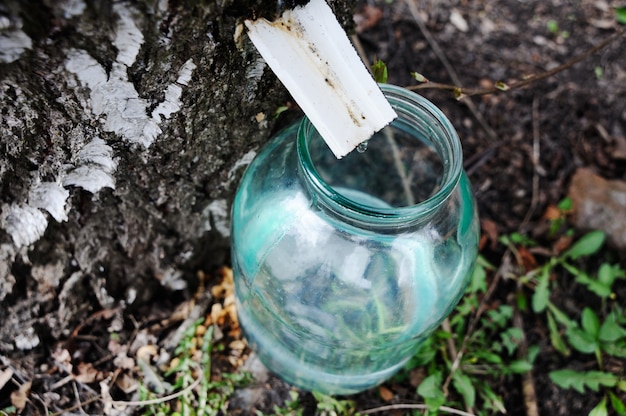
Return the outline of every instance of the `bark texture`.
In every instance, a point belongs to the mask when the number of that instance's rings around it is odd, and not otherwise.
[[[27,1],[0,2],[0,317],[0,354],[5,355],[40,347],[45,343],[68,335],[82,319],[100,308],[119,307],[137,309],[193,287],[195,271],[227,262],[230,201],[242,172],[275,127],[274,113],[289,97],[251,45],[240,25],[246,17],[276,14],[283,2],[243,0],[133,0],[123,1],[45,0]],[[351,1],[341,0],[330,3],[346,25],[350,20]]]

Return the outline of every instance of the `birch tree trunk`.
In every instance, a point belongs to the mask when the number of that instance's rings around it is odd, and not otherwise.
[[[0,356],[40,348],[44,343],[67,336],[90,312],[115,306],[133,310],[194,285],[195,271],[227,263],[230,202],[242,171],[276,127],[275,110],[289,98],[242,31],[243,18],[276,12],[276,2],[245,0],[133,0],[112,2],[101,0],[12,0],[0,3],[0,338]],[[349,0],[331,3],[344,23],[351,20]]]

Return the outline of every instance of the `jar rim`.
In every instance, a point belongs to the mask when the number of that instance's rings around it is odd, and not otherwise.
[[[393,207],[376,207],[360,203],[345,196],[334,189],[331,185],[324,181],[316,168],[309,151],[308,142],[311,136],[310,131],[316,129],[305,115],[301,122],[297,134],[297,150],[299,163],[308,182],[312,186],[319,192],[320,199],[333,210],[340,208],[343,215],[360,219],[374,218],[379,221],[407,221],[424,216],[432,212],[442,205],[449,197],[455,188],[463,172],[461,143],[456,131],[449,120],[442,111],[431,102],[420,95],[405,88],[389,84],[379,84],[382,91],[400,118],[418,120],[418,117],[427,117],[437,124],[439,140],[443,139],[440,145],[443,168],[442,178],[439,189],[429,197],[412,205]]]

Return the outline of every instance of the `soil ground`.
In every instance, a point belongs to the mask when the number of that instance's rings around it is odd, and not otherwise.
[[[625,179],[626,173],[624,154],[626,127],[626,41],[623,36],[605,48],[553,76],[515,90],[457,100],[451,90],[425,89],[418,91],[443,109],[457,129],[463,144],[467,172],[474,187],[485,235],[520,232],[541,240],[547,234],[545,212],[567,196],[567,187],[576,168],[588,167],[606,179]],[[416,71],[432,81],[472,88],[489,88],[499,81],[509,85],[528,76],[548,71],[591,49],[619,30],[612,8],[624,5],[610,0],[419,0],[415,6],[425,26],[420,28],[406,1],[383,1],[359,1],[356,17],[358,42],[368,60],[380,59],[387,64],[390,83],[405,86],[418,84],[409,74]],[[72,413],[80,414],[81,408],[102,410],[102,406],[87,403],[87,398],[102,392],[96,380],[123,376],[125,364],[118,352],[125,347],[136,352],[139,347],[124,344],[166,346],[178,326],[177,313],[188,316],[184,307],[203,306],[206,314],[212,306],[200,300],[179,299],[161,303],[133,327],[136,318],[117,311],[104,311],[86,321],[83,328],[77,328],[71,339],[57,344],[63,347],[11,357],[13,368],[34,368],[31,409],[42,409],[42,403],[54,403],[54,410],[73,408]],[[543,349],[533,373],[540,415],[567,416],[587,414],[599,397],[556,388],[547,377],[548,372],[565,364],[550,348],[545,329],[526,322],[528,342]],[[390,403],[417,403],[414,385],[389,382],[386,387],[394,397],[385,402],[377,389],[350,398],[360,410]],[[290,387],[271,375],[258,389],[258,405],[267,411],[287,398]],[[504,380],[497,392],[504,398],[509,416],[526,415],[520,377]],[[248,352],[234,347],[214,354],[214,371],[231,371],[241,365]],[[579,310],[590,302],[584,293],[565,287],[558,294]],[[225,325],[221,330],[228,341],[240,336],[230,320],[216,311],[212,319]],[[496,265],[502,263],[503,249],[487,244],[482,247],[482,254]],[[505,282],[497,287],[492,302],[506,302],[514,287]],[[63,351],[73,351],[71,361],[83,367],[71,369],[72,378],[58,368],[60,363],[70,363]],[[305,414],[313,414],[315,406],[312,396],[302,393],[300,398]],[[204,285],[223,298],[218,286],[220,274],[212,273]],[[10,404],[9,393],[17,391],[7,384],[0,392],[0,410]],[[132,395],[123,392],[119,382],[112,392],[118,400],[129,400]],[[115,346],[109,333],[114,325],[120,341]],[[234,400],[231,413],[247,413]],[[611,363],[623,374],[624,362]],[[589,363],[580,360],[577,364],[584,369]],[[447,69],[443,62],[444,55],[451,65]],[[623,286],[617,295],[626,296]]]

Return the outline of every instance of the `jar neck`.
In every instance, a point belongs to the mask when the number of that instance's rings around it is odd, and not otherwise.
[[[456,132],[445,115],[428,100],[406,89],[388,84],[380,84],[382,91],[398,115],[394,121],[370,140],[370,148],[364,154],[372,152],[371,157],[378,157],[386,151],[385,162],[389,161],[389,169],[380,166],[383,162],[371,161],[369,166],[355,159],[351,162],[335,159],[330,150],[322,142],[321,136],[306,117],[301,122],[297,137],[297,153],[300,173],[316,205],[333,215],[359,226],[372,227],[378,226],[395,228],[424,221],[440,209],[451,196],[463,172],[461,143]],[[415,201],[407,195],[406,203],[396,203],[375,194],[370,198],[354,197],[355,193],[345,191],[346,187],[331,182],[328,178],[334,176],[351,176],[345,180],[346,184],[357,182],[365,183],[359,195],[370,193],[367,182],[375,181],[384,183],[390,178],[400,176],[397,193],[420,193],[423,187],[416,180],[416,176],[431,176],[436,179],[432,192],[422,199]],[[431,172],[423,175],[411,171],[413,164],[420,164],[424,148],[439,159],[436,175]],[[372,148],[382,140],[390,144],[383,150]],[[344,159],[361,157],[354,150]],[[414,150],[412,146],[419,143],[423,150]],[[343,168],[347,162],[353,164],[350,169]],[[402,143],[396,143],[395,137],[402,137]],[[391,190],[385,190],[386,195],[395,193]],[[381,167],[379,174],[373,171]],[[323,170],[321,160],[325,160]],[[391,172],[392,166],[397,172]],[[418,171],[424,171],[422,166]],[[314,146],[319,150],[313,151]]]

